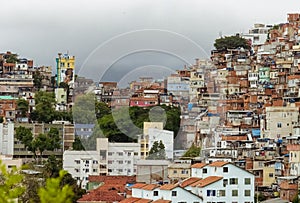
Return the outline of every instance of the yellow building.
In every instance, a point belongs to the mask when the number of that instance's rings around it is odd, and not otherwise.
[[[267,167],[263,167],[263,186],[271,186],[273,183],[277,182],[275,180],[275,169],[274,167],[266,166]]]
[[[171,183],[176,183],[180,181],[191,177],[191,164],[189,163],[173,163],[168,166],[168,177],[171,181]]]
[[[67,52],[67,54],[63,54],[59,53],[57,59],[56,57],[57,75],[57,87],[62,82],[68,83],[66,84],[74,83],[75,79],[75,71],[75,56],[69,56]]]
[[[151,128],[155,128],[161,130],[163,130],[163,122],[144,122],[143,134],[140,138],[139,141],[141,148],[141,159],[145,159],[148,155],[149,150],[149,136],[148,129]]]

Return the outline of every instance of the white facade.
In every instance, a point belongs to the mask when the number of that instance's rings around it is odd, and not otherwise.
[[[140,158],[140,144],[138,143],[109,143],[107,138],[97,138],[97,150],[101,156],[100,159],[101,165],[103,165],[107,170],[107,174],[110,175],[124,175],[131,176],[136,174],[136,163]]]
[[[133,187],[132,190],[132,197],[146,199],[155,201],[161,199],[165,200],[169,200],[173,203],[198,203],[203,202],[200,197],[183,188],[182,188],[178,185],[164,185],[160,187],[156,187],[152,185],[142,184],[141,183],[140,187]],[[150,189],[153,188],[155,189]]]
[[[1,123],[0,126],[0,154],[7,155],[13,155],[14,143],[14,123],[10,123],[6,124]]]
[[[163,143],[165,147],[166,157],[168,159],[173,159],[174,153],[173,155],[174,149],[174,132],[172,131],[156,129],[157,128],[149,128],[148,130],[149,136],[149,140],[148,142],[150,150],[156,140],[157,141],[159,142],[161,140]]]
[[[64,151],[63,158],[63,169],[67,171],[71,174],[74,179],[76,179],[78,184],[81,184],[82,188],[86,188],[88,181],[89,174],[90,175],[99,175],[99,164],[100,156],[98,152],[99,151]]]
[[[193,190],[190,185],[185,188],[192,191],[197,191],[197,194],[203,197],[203,202],[208,202],[212,201],[216,198],[218,198],[218,202],[254,202],[254,195],[255,191],[254,186],[254,175],[232,164],[224,162],[215,162],[208,165],[203,164],[202,167],[196,167],[192,166],[192,177],[203,178],[200,181],[208,183],[210,179],[212,183],[199,188],[200,183]],[[211,177],[220,177],[220,179],[214,178]],[[202,180],[206,179],[206,181]],[[215,182],[212,181],[215,180]]]

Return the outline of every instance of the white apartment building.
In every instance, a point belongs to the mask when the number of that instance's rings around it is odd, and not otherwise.
[[[200,163],[192,165],[192,177],[197,177],[202,179],[192,185],[186,186],[185,189],[189,190],[194,193],[202,197],[204,202],[212,202],[216,198],[218,198],[218,202],[222,202],[226,203],[228,202],[249,203],[254,202],[254,195],[255,191],[254,184],[254,175],[249,172],[234,165],[228,162],[217,161],[210,164]]]
[[[14,123],[9,123],[5,124],[1,123],[0,126],[0,154],[7,155],[13,155],[14,145]]]
[[[254,203],[254,175],[228,162],[219,162],[210,163],[212,164],[199,163],[192,165],[192,177],[185,180],[178,184],[168,184],[162,185],[137,183],[132,188],[132,198],[149,199],[154,201],[159,200],[168,200],[175,203],[210,203],[214,202],[223,203]]]
[[[101,174],[114,175],[124,175],[131,176],[136,174],[136,163],[140,158],[140,143],[112,143],[108,142],[108,138],[97,138],[97,150],[100,155],[100,164]]]
[[[68,151],[64,151],[63,158],[63,169],[67,171],[71,174],[74,179],[76,179],[78,184],[81,184],[82,189],[85,189],[87,185],[89,175],[99,175],[100,171],[99,164],[100,156],[98,152],[99,151],[72,151],[66,150]]]
[[[155,128],[149,128],[148,130],[149,138],[148,142],[149,146],[149,150],[151,149],[155,141],[161,142],[159,141],[161,140],[165,147],[166,157],[167,159],[171,159],[172,160],[174,156],[173,151],[174,153],[174,131],[162,130]]]

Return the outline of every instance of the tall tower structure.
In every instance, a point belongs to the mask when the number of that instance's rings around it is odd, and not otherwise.
[[[67,52],[66,54],[58,53],[58,57],[56,59],[57,77],[56,79],[57,83],[57,88],[61,82],[65,82],[66,83],[70,86],[73,86],[75,79],[75,56],[69,56],[69,54]]]

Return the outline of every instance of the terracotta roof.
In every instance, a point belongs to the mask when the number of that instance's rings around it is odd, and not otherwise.
[[[200,187],[204,187],[217,181],[221,180],[223,177],[214,176],[210,176],[206,178],[201,180],[200,180],[197,186]]]
[[[193,183],[197,182],[197,181],[201,180],[201,178],[193,177],[186,179],[179,185],[184,188],[185,187],[192,184]]]
[[[199,180],[189,185],[189,186],[194,187],[195,187],[202,182],[199,182],[203,179]]]
[[[162,190],[171,190],[177,187],[179,185],[177,184],[167,184],[163,185],[159,188]]]
[[[208,164],[204,163],[197,163],[195,164],[194,164],[190,167],[193,168],[202,168]]]
[[[78,200],[78,202],[99,201],[104,201],[109,203],[122,200],[126,198],[125,197],[122,193],[130,194],[131,190],[126,189],[126,184],[129,183],[134,183],[135,181],[135,177],[127,176],[89,176],[89,180],[92,182],[96,182],[103,183],[101,186],[91,191]]]
[[[138,201],[139,199],[140,201],[140,198],[130,197],[131,198],[127,198],[119,202],[120,203],[133,203]]]
[[[160,199],[152,202],[153,203],[171,203],[171,201],[169,200],[164,200]]]
[[[227,162],[219,161],[215,161],[217,162],[214,162],[210,164],[209,165],[209,166],[216,167],[221,167],[227,164],[230,164]]]
[[[117,193],[119,192],[115,191],[105,191],[97,192],[94,190],[89,193],[85,195],[83,195],[83,197],[76,201],[78,202],[95,201],[102,201],[111,202],[120,201],[124,199],[125,197]]]
[[[145,199],[141,199],[143,198],[140,199],[134,203],[149,203],[153,200]]]
[[[141,188],[144,190],[152,190],[159,187],[158,185],[154,184],[149,184]]]
[[[147,185],[148,184],[141,183],[137,183],[130,188],[136,188],[140,189]]]

